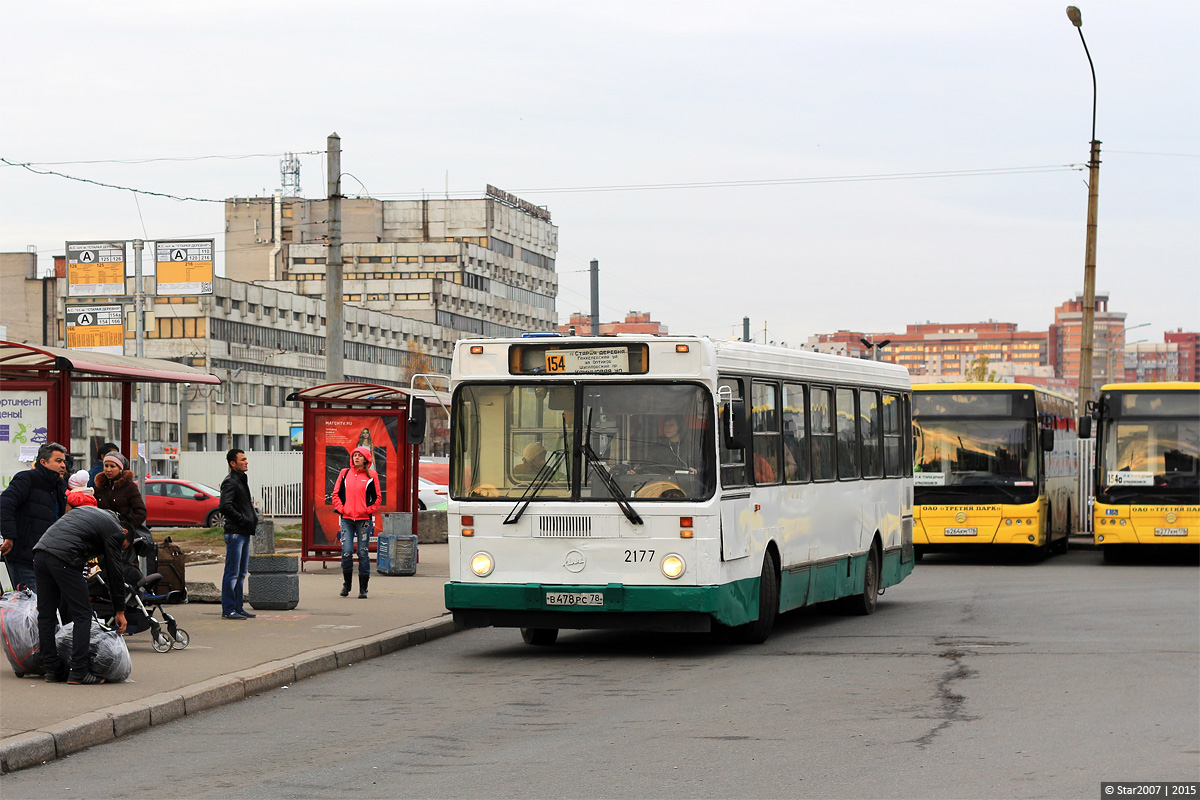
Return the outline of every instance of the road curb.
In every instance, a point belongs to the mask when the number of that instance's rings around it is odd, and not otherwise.
[[[297,681],[440,638],[459,630],[448,613],[443,616],[329,647],[324,647],[196,683],[179,689],[124,703],[0,740],[0,775],[36,766],[93,746],[117,740],[129,734],[261,694]]]

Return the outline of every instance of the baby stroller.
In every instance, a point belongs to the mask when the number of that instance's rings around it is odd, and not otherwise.
[[[160,653],[185,649],[190,641],[187,631],[179,627],[174,617],[162,609],[163,603],[179,602],[181,592],[174,590],[161,594],[155,594],[156,585],[162,580],[162,574],[155,573],[143,577],[135,567],[127,566],[124,571],[126,584],[123,588],[125,592],[126,636],[149,630],[151,637],[151,648]],[[114,614],[108,588],[98,568],[88,578],[89,593],[92,606],[98,617],[112,627]]]

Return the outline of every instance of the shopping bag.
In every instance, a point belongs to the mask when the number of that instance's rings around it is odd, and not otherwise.
[[[27,589],[5,593],[0,599],[0,644],[3,648],[6,656],[17,677],[23,677],[28,673],[44,674],[43,659],[40,648],[37,620],[37,596]]]
[[[124,639],[114,630],[106,626],[93,616],[89,636],[89,671],[111,683],[124,681],[130,676],[132,669],[131,657]],[[60,661],[64,664],[70,664],[73,641],[74,621],[61,627],[56,635],[56,646]]]

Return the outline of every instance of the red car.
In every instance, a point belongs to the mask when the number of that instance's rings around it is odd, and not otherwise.
[[[201,483],[171,479],[148,479],[145,484],[144,497],[148,513],[147,525],[165,527],[183,527],[192,526],[215,527],[223,526],[225,520],[219,509],[220,491]]]

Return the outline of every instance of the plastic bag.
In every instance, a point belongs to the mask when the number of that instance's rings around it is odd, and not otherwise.
[[[43,658],[40,649],[36,596],[26,588],[3,595],[0,599],[0,643],[11,666],[18,678],[30,673],[44,674]]]
[[[130,676],[132,669],[131,657],[124,639],[115,631],[105,626],[94,618],[91,624],[89,640],[89,671],[109,682],[123,682]],[[62,627],[56,635],[56,645],[60,660],[67,665],[71,663],[74,623],[71,622]]]

